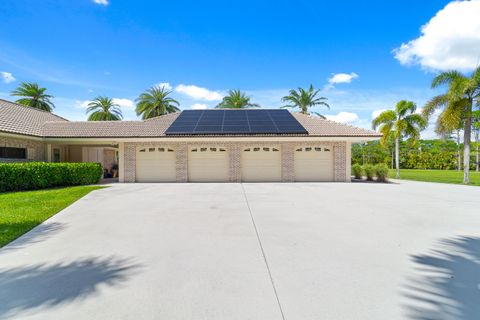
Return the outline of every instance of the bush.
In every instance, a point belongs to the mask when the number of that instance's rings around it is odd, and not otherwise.
[[[34,162],[29,162],[25,163],[0,163],[0,192],[40,189],[63,186],[84,185],[98,183],[103,173],[102,166],[98,163],[56,163]]]
[[[363,167],[359,164],[355,164],[353,165],[352,166],[352,172],[356,180],[357,179],[362,179],[363,173]]]
[[[377,179],[377,181],[382,182],[386,182],[388,179],[389,170],[388,166],[382,163],[383,164],[377,164],[375,167],[375,172]]]
[[[364,166],[364,171],[367,178],[367,180],[372,181],[375,174],[375,167],[373,165],[369,164],[368,164]]]

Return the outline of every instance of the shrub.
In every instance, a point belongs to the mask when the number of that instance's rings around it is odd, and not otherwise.
[[[0,163],[0,192],[40,189],[63,186],[82,185],[93,184],[98,183],[103,174],[101,165],[98,163],[57,163],[35,162],[28,162],[26,163]]]
[[[383,164],[377,164],[375,167],[375,172],[377,179],[377,181],[382,182],[386,182],[388,179],[389,170],[388,166],[382,163]]]
[[[364,166],[364,171],[367,178],[367,180],[372,181],[375,174],[375,167],[373,165],[369,164],[368,164]]]
[[[356,180],[357,179],[361,179],[363,175],[364,169],[363,171],[363,167],[359,164],[355,164],[353,165],[352,166],[352,172]]]

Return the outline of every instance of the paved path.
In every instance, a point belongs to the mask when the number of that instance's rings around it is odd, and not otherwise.
[[[0,319],[209,319],[309,320],[326,319],[478,319],[480,306],[480,188],[403,181],[395,184],[204,184],[120,184],[93,192],[21,238],[0,250]]]

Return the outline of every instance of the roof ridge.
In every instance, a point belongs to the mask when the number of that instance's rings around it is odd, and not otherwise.
[[[365,131],[374,133],[378,133],[375,131],[370,129],[366,129],[361,127],[355,126],[351,124],[340,122],[328,119],[329,118],[315,117],[310,114],[305,114],[298,112],[296,112],[297,114],[308,117],[308,118],[313,119],[320,120],[332,123],[337,125],[341,125],[347,127],[355,129],[359,129]]]
[[[28,108],[28,110],[32,110],[38,112],[46,113],[66,121],[70,121],[69,120],[51,112],[30,107],[14,102],[4,99],[0,98],[0,102],[1,101],[14,105],[25,108]]]

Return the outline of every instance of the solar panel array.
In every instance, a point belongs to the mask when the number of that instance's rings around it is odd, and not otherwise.
[[[187,110],[183,111],[166,131],[166,135],[232,135],[265,134],[308,134],[308,131],[294,118],[289,111],[280,109],[272,110],[251,109],[245,110]]]

